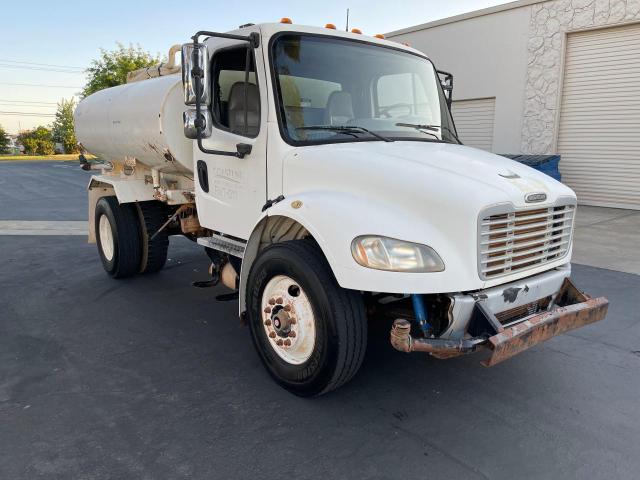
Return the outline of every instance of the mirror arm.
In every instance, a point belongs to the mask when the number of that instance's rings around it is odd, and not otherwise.
[[[193,53],[194,67],[191,74],[194,78],[196,121],[196,139],[199,150],[206,154],[232,156],[242,159],[247,155],[251,153],[252,147],[250,144],[241,143],[237,144],[235,152],[230,151],[212,150],[205,148],[202,143],[203,138],[202,133],[204,129],[204,125],[202,125],[201,106],[200,95],[201,97],[201,80],[205,75],[199,64],[197,54],[197,48],[199,37],[205,35],[211,37],[231,39],[245,41],[253,48],[258,48],[260,44],[260,35],[256,32],[251,32],[249,36],[244,36],[204,31],[199,31],[192,37],[194,48]],[[247,109],[248,99],[247,87],[249,70],[248,62],[250,49],[247,49],[247,62],[245,68],[245,90],[244,95],[245,117],[245,134],[248,127]]]
[[[244,134],[248,136],[248,92],[250,60],[251,49],[247,47],[245,61],[244,84]]]
[[[453,81],[453,74],[445,71],[440,70],[436,70],[436,74],[444,76],[444,80],[441,84],[444,91],[449,93],[446,96],[445,94],[448,107],[450,108],[452,103]]]
[[[260,47],[260,35],[256,32],[252,32],[247,36],[238,35],[215,32],[207,31],[198,31],[195,35],[191,37],[194,43],[194,47],[198,42],[200,36],[204,36],[245,41],[249,43],[251,47],[256,48]]]

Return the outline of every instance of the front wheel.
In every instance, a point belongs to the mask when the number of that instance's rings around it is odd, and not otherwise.
[[[366,317],[361,295],[357,292],[340,288],[320,249],[308,239],[280,243],[267,248],[261,253],[252,266],[248,279],[247,292],[248,319],[254,344],[265,366],[273,378],[282,386],[296,395],[311,396],[324,394],[344,384],[353,377],[361,365],[366,348]]]

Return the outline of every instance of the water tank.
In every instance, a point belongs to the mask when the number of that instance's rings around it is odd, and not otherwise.
[[[180,75],[176,74],[118,86],[99,91],[82,100],[76,109],[74,119],[77,139],[88,152],[108,161],[122,161],[126,157],[133,157],[139,162],[166,172],[193,172],[192,141],[183,136],[182,113],[185,109]]]

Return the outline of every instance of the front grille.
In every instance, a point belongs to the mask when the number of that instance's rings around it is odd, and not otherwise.
[[[560,259],[567,254],[570,246],[575,208],[574,204],[548,207],[495,213],[495,209],[491,209],[490,214],[481,217],[479,229],[479,273],[482,279],[490,279],[529,269]]]
[[[547,309],[552,299],[551,295],[530,303],[497,313],[495,315],[499,322],[505,326],[508,326],[518,321]]]

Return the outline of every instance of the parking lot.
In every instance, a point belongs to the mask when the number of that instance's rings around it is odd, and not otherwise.
[[[640,275],[636,274],[640,225],[633,220],[622,227],[618,245],[602,238],[628,215],[588,209],[577,231],[576,259],[596,266],[574,264],[574,282],[592,295],[610,298],[609,314],[604,321],[553,339],[489,370],[471,356],[444,361],[418,354],[404,355],[388,345],[388,323],[370,324],[368,353],[359,374],[347,386],[318,399],[302,399],[285,392],[270,379],[253,349],[247,328],[239,325],[236,302],[217,302],[215,296],[226,288],[195,289],[190,282],[207,278],[208,261],[201,248],[182,238],[172,238],[167,266],[158,274],[117,281],[104,274],[96,249],[80,234],[87,211],[85,188],[89,175],[69,162],[0,163],[0,463],[0,479],[61,478],[105,479],[252,478],[394,479],[637,478],[640,465],[638,442],[640,435],[640,315],[637,303]],[[24,221],[59,221],[67,224],[42,224],[28,235],[8,235],[26,227]],[[606,268],[608,257],[596,249],[599,243],[611,249],[611,264],[623,272]]]

